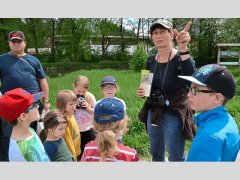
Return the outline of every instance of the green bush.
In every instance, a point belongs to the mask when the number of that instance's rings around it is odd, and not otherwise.
[[[111,53],[109,53],[109,59],[111,59],[113,61],[126,61],[124,62],[129,61],[130,56],[128,52],[127,51],[125,52],[121,52],[119,49],[118,51]]]
[[[65,62],[47,63],[42,63],[42,65],[45,71],[51,70],[52,71],[65,70],[63,71],[70,69],[78,70],[85,69],[104,69],[108,68],[117,69],[128,69],[128,65],[127,64],[122,62],[123,61],[100,61],[98,62]]]
[[[148,55],[145,48],[144,44],[140,43],[142,44],[139,44],[133,54],[133,56],[130,60],[129,62],[129,66],[130,70],[139,71],[142,69],[144,69]]]

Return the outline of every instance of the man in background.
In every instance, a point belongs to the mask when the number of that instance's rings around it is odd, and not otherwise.
[[[45,96],[42,104],[39,100],[39,109],[40,115],[44,107],[47,111],[50,107],[49,96],[49,89],[45,73],[39,60],[35,57],[25,53],[26,42],[26,38],[23,32],[19,31],[13,31],[8,34],[8,39],[10,50],[10,52],[0,55],[0,73],[1,85],[0,90],[2,94],[13,89],[20,87],[32,94],[36,93],[40,91],[44,92]],[[0,117],[0,161],[9,161],[8,157],[8,153],[10,137],[12,131],[12,127],[7,121]],[[36,121],[31,124],[32,128],[36,130],[37,123]]]

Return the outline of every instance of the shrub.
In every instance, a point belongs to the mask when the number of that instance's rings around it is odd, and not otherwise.
[[[135,72],[142,70],[140,69],[144,69],[146,62],[148,56],[144,45],[142,42],[141,44],[139,44],[134,52],[132,57],[129,62],[129,68],[132,70],[137,71]]]
[[[119,49],[118,51],[111,53],[109,53],[109,58],[113,61],[120,61],[125,62],[123,61],[128,61],[130,56],[128,52],[127,51],[125,52],[121,52]]]

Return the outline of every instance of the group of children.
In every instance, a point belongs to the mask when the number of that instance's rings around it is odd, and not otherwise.
[[[111,162],[124,161],[135,162],[140,161],[139,157],[135,149],[123,145],[122,140],[122,136],[127,130],[128,117],[126,111],[126,105],[124,101],[115,96],[118,91],[118,87],[114,76],[108,76],[103,79],[101,83],[101,87],[104,97],[97,102],[93,94],[88,91],[89,87],[89,79],[84,76],[79,76],[74,82],[73,87],[74,91],[68,90],[63,90],[59,91],[56,97],[56,109],[50,111],[44,117],[44,130],[38,135],[29,126],[31,122],[39,120],[38,106],[34,102],[42,98],[44,93],[31,94],[20,88],[14,89],[4,94],[0,99],[0,116],[12,124],[13,129],[10,141],[9,154],[10,161],[36,161],[40,162],[57,161],[107,161]],[[237,125],[233,118],[227,112],[224,106],[228,100],[232,98],[235,94],[236,85],[233,77],[227,69],[217,65],[208,65],[202,67],[191,76],[179,76],[181,78],[192,82],[188,96],[190,104],[192,109],[199,113],[195,116],[195,122],[198,126],[198,130],[186,161],[235,161],[239,148],[239,133]]]
[[[31,94],[20,88],[14,89],[4,94],[0,99],[0,116],[8,121],[12,124],[13,129],[10,141],[9,152],[9,161],[34,161],[38,162],[59,161],[114,161],[118,160],[125,161],[139,161],[139,158],[135,150],[122,144],[121,137],[126,130],[128,118],[126,112],[126,105],[124,101],[116,97],[118,90],[117,82],[113,76],[105,76],[101,83],[101,87],[104,97],[97,102],[93,94],[88,91],[90,82],[86,76],[78,76],[73,84],[73,91],[64,89],[58,92],[56,96],[56,109],[50,111],[46,113],[43,119],[44,125],[44,129],[37,135],[35,131],[30,127],[30,123],[34,121],[38,121],[40,118],[37,105],[34,102],[44,97],[44,93]]]

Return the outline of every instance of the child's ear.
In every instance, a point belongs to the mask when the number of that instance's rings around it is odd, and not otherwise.
[[[21,122],[25,120],[27,116],[27,113],[21,113],[19,117],[18,116],[18,120],[22,121]]]
[[[224,100],[224,96],[220,93],[216,93],[215,97],[216,97],[214,102],[217,103],[215,104],[222,103]]]
[[[48,134],[51,130],[52,129],[50,129],[45,130],[47,131]]]

